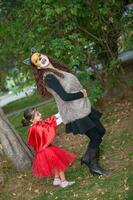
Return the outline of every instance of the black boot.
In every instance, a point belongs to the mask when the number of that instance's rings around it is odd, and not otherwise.
[[[81,165],[84,164],[85,164],[89,167],[90,162],[89,155],[89,147],[87,147],[87,149],[84,155],[82,156],[81,161]]]
[[[102,175],[111,173],[109,172],[111,171],[103,169],[100,165],[98,161],[99,159],[99,149],[98,148],[92,149],[94,148],[89,148],[89,154],[90,162],[89,166],[88,166],[91,173],[91,174],[95,175],[94,174]]]
[[[82,156],[81,161],[81,165],[84,164],[85,164],[89,167],[90,162],[90,158],[89,153],[90,155],[89,151],[90,153],[90,147],[87,147],[87,149],[84,155]],[[99,151],[100,151],[98,147],[97,154],[97,158],[99,162]]]

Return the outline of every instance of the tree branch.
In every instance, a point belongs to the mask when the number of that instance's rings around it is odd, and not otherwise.
[[[103,39],[99,38],[93,34],[89,32],[89,31],[85,29],[80,26],[78,26],[79,29],[83,32],[84,32],[99,42],[102,42],[102,40]]]

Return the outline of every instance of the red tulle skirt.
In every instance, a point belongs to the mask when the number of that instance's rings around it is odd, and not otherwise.
[[[33,162],[32,169],[34,175],[39,177],[43,177],[47,176],[49,177],[54,175],[55,170],[59,172],[63,171],[63,172],[69,167],[71,163],[75,160],[76,156],[75,154],[52,145],[48,147],[35,155]]]

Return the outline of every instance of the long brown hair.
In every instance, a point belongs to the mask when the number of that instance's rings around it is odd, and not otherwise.
[[[43,80],[43,76],[45,73],[46,72],[52,72],[58,76],[62,78],[64,78],[64,73],[63,75],[60,71],[56,70],[57,69],[71,73],[73,72],[68,68],[68,66],[60,62],[52,57],[48,55],[46,55],[49,59],[50,63],[54,66],[55,69],[46,68],[47,69],[37,69],[32,63],[32,67],[35,78],[36,83],[38,91],[39,91],[40,95],[44,96],[43,97],[47,95],[45,94],[48,94]]]

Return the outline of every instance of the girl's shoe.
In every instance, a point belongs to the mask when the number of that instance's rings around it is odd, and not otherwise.
[[[61,183],[61,182],[60,178],[54,178],[53,185],[56,186],[60,185]]]
[[[75,181],[71,181],[63,180],[65,181],[61,181],[60,187],[64,188],[72,185],[76,182]]]

